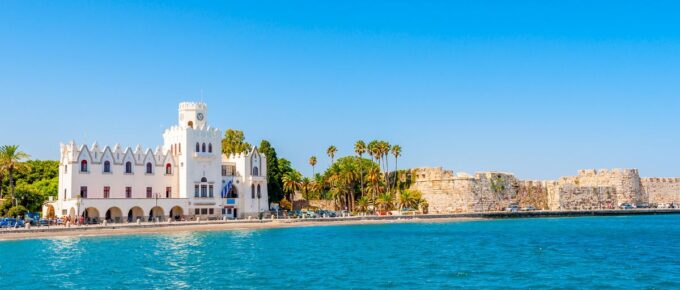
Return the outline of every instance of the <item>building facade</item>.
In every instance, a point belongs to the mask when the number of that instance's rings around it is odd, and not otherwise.
[[[249,152],[230,156],[222,154],[221,142],[222,131],[207,124],[208,111],[205,103],[185,103],[179,105],[178,124],[167,129],[163,134],[163,145],[154,149],[124,148],[118,145],[100,147],[97,143],[78,146],[74,141],[60,145],[59,193],[57,198],[45,204],[43,208],[44,216],[71,217],[83,217],[89,220],[119,222],[143,220],[192,219],[198,217],[203,219],[228,218],[242,218],[267,213],[269,208],[266,171],[266,157],[255,148]]]

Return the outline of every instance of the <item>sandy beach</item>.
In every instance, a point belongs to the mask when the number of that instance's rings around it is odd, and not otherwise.
[[[28,239],[39,239],[63,237],[79,237],[125,235],[152,234],[158,234],[182,232],[211,231],[256,230],[296,227],[319,226],[364,225],[377,224],[412,223],[457,222],[480,220],[484,218],[451,217],[435,218],[417,218],[370,219],[352,218],[346,218],[304,221],[306,220],[274,220],[252,221],[227,221],[185,222],[150,224],[119,224],[103,226],[73,226],[69,228],[62,226],[52,226],[48,228],[34,228],[28,230],[0,229],[0,241]]]

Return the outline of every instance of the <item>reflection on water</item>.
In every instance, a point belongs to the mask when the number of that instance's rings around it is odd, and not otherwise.
[[[535,219],[455,223],[411,224],[292,228],[256,231],[202,232],[186,232],[158,235],[70,238],[0,242],[0,278],[5,288],[31,289],[46,288],[184,289],[191,288],[419,288],[504,288],[510,285],[519,288],[680,288],[678,279],[680,248],[676,238],[680,235],[680,216],[650,216],[646,217],[608,218]]]

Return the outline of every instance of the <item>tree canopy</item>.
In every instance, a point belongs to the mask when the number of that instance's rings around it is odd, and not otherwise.
[[[226,130],[224,138],[222,140],[222,153],[228,156],[230,155],[244,153],[249,152],[252,148],[251,144],[245,141],[245,137],[243,131],[231,129]]]

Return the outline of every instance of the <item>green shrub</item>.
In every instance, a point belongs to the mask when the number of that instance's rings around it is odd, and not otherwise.
[[[11,217],[24,216],[27,211],[28,213],[28,209],[27,209],[23,206],[19,205],[17,206],[11,207],[7,212],[7,216]]]

